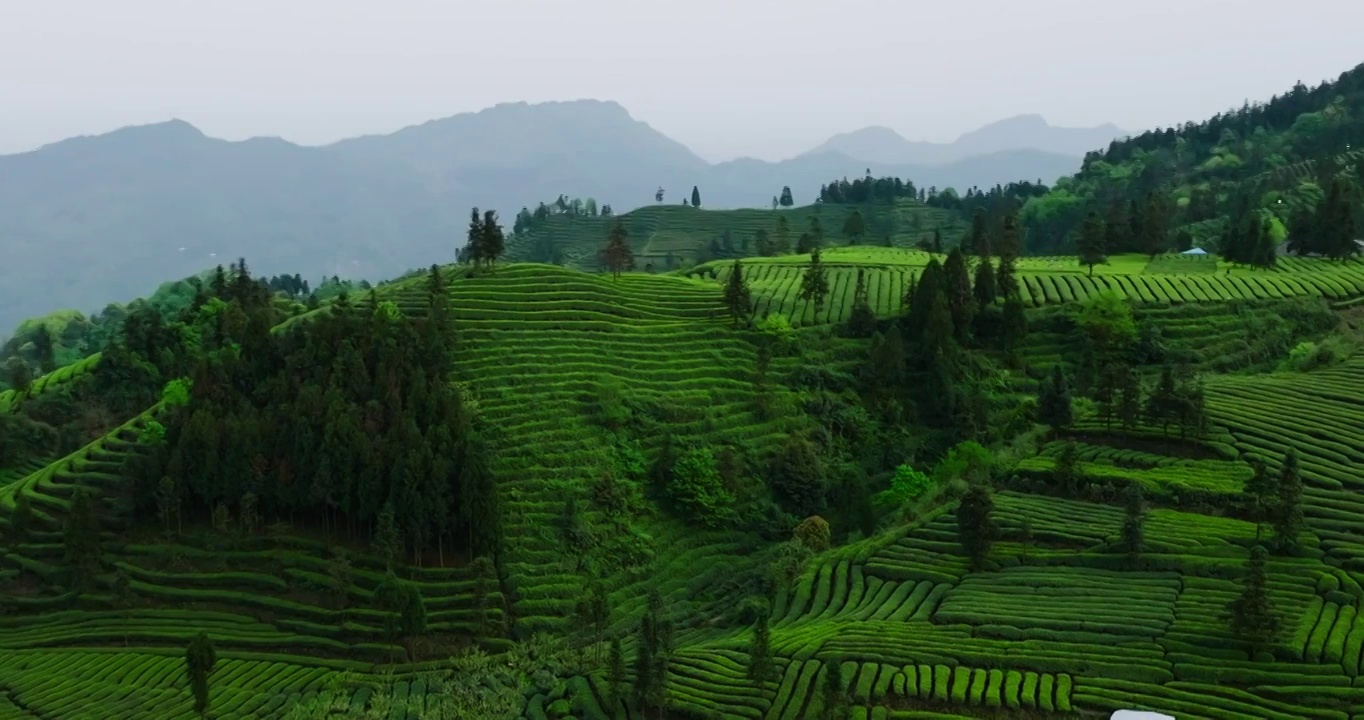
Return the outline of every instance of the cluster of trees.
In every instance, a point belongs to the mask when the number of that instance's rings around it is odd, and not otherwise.
[[[474,207],[471,211],[471,215],[466,237],[466,245],[457,253],[460,261],[491,267],[505,252],[505,238],[503,230],[498,221],[496,210],[489,210],[480,215],[478,208]]]
[[[576,198],[570,199],[561,194],[555,201],[549,204],[542,202],[532,211],[524,206],[517,214],[513,223],[513,234],[520,234],[538,229],[544,226],[552,215],[565,215],[575,217],[612,217],[614,212],[609,204],[599,206],[594,198]]]
[[[1314,254],[1340,260],[1360,255],[1360,248],[1357,242],[1356,204],[1352,184],[1347,180],[1336,177],[1331,180],[1327,193],[1313,209],[1301,211],[1291,219],[1287,247],[1292,252],[1302,255]]]
[[[784,186],[779,197],[774,195],[772,203],[772,209],[776,209],[779,207],[792,207],[794,202],[791,190],[789,186]]]
[[[1259,210],[1247,208],[1243,210],[1239,217],[1228,218],[1218,249],[1221,256],[1231,262],[1265,268],[1274,267],[1277,263],[1277,251],[1278,243],[1274,236],[1273,221]]]
[[[447,542],[474,555],[495,554],[500,546],[500,512],[485,445],[458,389],[447,381],[451,369],[452,325],[443,278],[434,266],[429,275],[427,312],[422,319],[409,319],[374,295],[357,307],[342,295],[331,313],[273,335],[268,298],[260,293],[230,294],[226,302],[216,299],[199,308],[197,352],[188,358],[187,380],[169,385],[166,395],[181,394],[164,415],[164,437],[151,439],[151,452],[130,456],[127,469],[135,508],[155,513],[168,528],[184,514],[210,516],[222,527],[234,516],[245,526],[277,518],[299,519],[353,535],[367,535],[378,552],[391,560],[408,549],[416,562],[432,546],[443,555]],[[232,284],[255,289],[242,263]]]
[[[821,186],[818,197],[820,203],[859,204],[875,202],[890,202],[901,197],[918,198],[919,192],[912,181],[892,177],[872,178],[869,168],[865,177],[851,181],[845,178]]]

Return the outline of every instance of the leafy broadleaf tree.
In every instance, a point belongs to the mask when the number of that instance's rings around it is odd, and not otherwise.
[[[1271,646],[1277,641],[1282,624],[1268,592],[1268,580],[1265,566],[1268,554],[1263,546],[1257,545],[1252,548],[1242,582],[1242,593],[1229,603],[1225,617],[1232,635],[1248,644],[1252,660],[1263,650]]]

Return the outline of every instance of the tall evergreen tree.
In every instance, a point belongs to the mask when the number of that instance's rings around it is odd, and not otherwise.
[[[634,258],[632,250],[627,241],[628,233],[621,220],[617,219],[613,225],[608,236],[608,242],[601,252],[600,257],[602,263],[617,279],[623,271],[634,269]]]
[[[208,635],[201,631],[193,639],[186,649],[186,665],[190,688],[194,698],[194,710],[202,717],[206,717],[211,706],[210,700],[208,678],[215,668],[217,658],[214,646]]]
[[[996,281],[999,289],[998,295],[1006,299],[1019,292],[1015,270],[1015,263],[1021,251],[1020,233],[1016,214],[1010,213],[1004,217],[1000,240],[998,244],[999,266],[995,274]]]
[[[1141,418],[1142,406],[1142,389],[1140,380],[1135,370],[1129,367],[1119,375],[1119,383],[1117,389],[1117,400],[1116,415],[1122,427],[1127,430],[1134,428]]]
[[[819,248],[815,247],[811,252],[811,258],[803,276],[798,295],[798,299],[804,302],[813,304],[816,323],[829,291],[829,285],[826,268],[823,266]]]
[[[1282,550],[1295,550],[1299,544],[1299,536],[1305,528],[1305,521],[1301,504],[1303,492],[1303,485],[1299,469],[1298,455],[1296,449],[1290,448],[1284,455],[1279,474],[1272,527],[1276,546]]]
[[[1003,306],[1002,316],[1003,334],[1003,349],[1010,364],[1017,366],[1021,359],[1021,351],[1028,332],[1027,320],[1023,304],[1017,292],[1007,296]]]
[[[1134,481],[1129,483],[1124,495],[1125,516],[1122,531],[1123,545],[1130,563],[1135,564],[1139,559],[1143,543],[1146,510],[1141,485]]]
[[[1079,263],[1088,267],[1089,276],[1092,276],[1094,265],[1106,262],[1104,243],[1105,239],[1105,231],[1097,213],[1091,210],[1086,217],[1079,240]]]
[[[966,256],[960,248],[955,248],[949,253],[944,266],[945,285],[944,290],[952,320],[956,340],[964,346],[969,339],[971,324],[975,315],[974,300]]]
[[[733,262],[731,272],[726,283],[723,299],[732,319],[734,326],[738,326],[741,320],[745,320],[750,315],[752,308],[751,294],[743,274],[741,262],[737,259]]]
[[[776,254],[776,248],[768,232],[765,228],[759,228],[754,232],[753,241],[753,246],[755,251],[759,256],[768,257]]]
[[[940,228],[935,228],[932,237],[932,252],[935,254],[943,254],[943,245],[941,232]]]
[[[788,222],[786,216],[783,214],[778,216],[776,226],[774,242],[774,249],[776,254],[788,254],[791,250],[790,227]]]
[[[866,284],[864,268],[859,267],[854,292],[853,305],[848,322],[849,331],[856,337],[869,337],[875,333],[877,321],[874,311],[870,308]]]
[[[34,346],[34,357],[38,364],[39,372],[43,374],[51,373],[56,367],[56,361],[54,341],[51,332],[46,324],[40,324],[34,331],[31,337],[31,341]]]
[[[694,185],[691,195],[691,204],[693,207],[700,208],[701,206],[701,201],[698,187]]]
[[[477,207],[473,207],[467,232],[466,245],[460,254],[460,260],[468,262],[476,262],[483,256],[484,226],[482,218]]]
[[[1246,513],[1256,524],[1256,542],[1260,541],[1264,523],[1273,519],[1273,511],[1277,503],[1277,483],[1270,474],[1267,465],[1259,459],[1252,461],[1253,476],[1244,484],[1242,494],[1242,504]]]
[[[84,488],[78,487],[73,494],[67,514],[63,524],[63,540],[66,560],[71,566],[75,588],[83,591],[100,566],[101,550],[99,535],[99,522],[96,516],[93,497],[90,492]]]
[[[498,221],[496,211],[489,210],[484,213],[484,217],[480,233],[481,239],[476,252],[476,260],[490,266],[494,265],[498,257],[502,256],[505,251],[505,238],[503,230]]]
[[[749,662],[747,670],[747,677],[761,686],[775,675],[775,671],[770,644],[770,620],[769,613],[764,609],[759,615],[754,624],[754,635],[749,647]]]
[[[1038,420],[1056,430],[1061,430],[1070,426],[1073,418],[1072,414],[1071,395],[1066,379],[1059,364],[1053,366],[1050,380],[1042,386],[1038,399],[1037,410]]]
[[[859,210],[855,209],[846,217],[842,230],[843,234],[849,238],[849,244],[858,244],[866,232],[866,224]]]
[[[1143,252],[1153,257],[1165,251],[1168,247],[1168,212],[1163,197],[1153,190],[1148,196],[1144,221],[1142,226]]]
[[[784,186],[781,193],[779,202],[780,202],[781,207],[792,207],[794,204],[793,197],[789,186]]]
[[[958,539],[968,555],[970,567],[973,571],[983,570],[988,559],[994,541],[998,534],[998,528],[993,517],[994,506],[990,487],[982,482],[973,482],[961,499],[957,512]]]
[[[996,282],[992,264],[989,255],[981,258],[976,267],[974,280],[972,284],[974,299],[978,308],[982,311],[994,303],[996,298]],[[988,247],[988,241],[984,247]]]
[[[972,214],[972,223],[970,232],[964,239],[962,246],[963,252],[980,254],[984,258],[989,258],[990,250],[987,235],[987,221],[984,207],[977,207]]]
[[[1257,544],[1252,548],[1242,582],[1242,593],[1229,603],[1225,617],[1232,636],[1248,644],[1251,658],[1255,659],[1261,651],[1271,646],[1277,641],[1282,623],[1273,605],[1273,601],[1268,592],[1268,580],[1265,566],[1268,555],[1263,546]]]

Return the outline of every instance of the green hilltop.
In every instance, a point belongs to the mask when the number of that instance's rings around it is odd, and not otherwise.
[[[1057,189],[1028,184],[963,194],[875,181],[834,185],[815,206],[736,211],[657,205],[620,215],[562,210],[519,219],[506,239],[494,221],[480,224],[463,259],[370,287],[253,277],[243,261],[91,321],[67,315],[32,322],[7,347],[0,407],[0,718],[169,718],[852,719],[1104,717],[1116,709],[1147,709],[1190,718],[1352,718],[1364,715],[1364,481],[1364,355],[1360,351],[1364,263],[1345,252],[1236,257],[1165,252],[1191,223],[1178,211],[1137,214],[1158,221],[1107,245],[1108,223],[1098,211],[1051,248],[1037,214],[1125,152],[1120,144]],[[1312,209],[1311,238],[1332,237],[1355,209],[1342,172]],[[1155,229],[1165,244],[1133,250],[1124,244]],[[1267,217],[1246,233],[1275,232]]]

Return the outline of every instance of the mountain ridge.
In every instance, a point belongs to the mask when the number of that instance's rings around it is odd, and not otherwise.
[[[835,135],[801,155],[838,151],[855,159],[876,163],[935,165],[961,161],[969,157],[1011,150],[1038,150],[1081,158],[1086,152],[1098,149],[1129,134],[1111,123],[1090,127],[1075,128],[1050,125],[1041,114],[1031,113],[1001,119],[963,133],[950,143],[909,140],[892,128],[882,125],[874,125]]]

